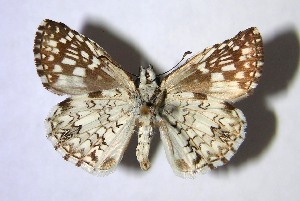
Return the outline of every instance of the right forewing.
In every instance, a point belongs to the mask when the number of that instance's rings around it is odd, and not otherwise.
[[[169,93],[188,92],[200,93],[212,96],[220,99],[224,101],[236,101],[246,96],[253,91],[261,74],[263,62],[263,45],[261,36],[257,29],[253,27],[239,33],[234,37],[221,43],[205,49],[204,51],[196,55],[189,60],[182,66],[170,74],[162,81],[161,90],[165,90]]]

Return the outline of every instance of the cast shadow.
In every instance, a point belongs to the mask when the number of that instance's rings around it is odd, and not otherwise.
[[[297,32],[291,28],[280,33],[274,38],[269,41],[265,41],[264,45],[265,61],[263,69],[262,77],[258,84],[258,87],[254,90],[254,94],[237,104],[234,105],[243,111],[246,117],[248,126],[246,130],[247,132],[245,140],[236,154],[227,165],[216,170],[217,175],[219,171],[228,171],[233,166],[240,166],[249,160],[258,159],[270,146],[278,133],[277,132],[278,125],[281,123],[277,121],[276,115],[273,110],[268,107],[267,102],[267,98],[271,96],[284,91],[288,89],[289,85],[293,80],[298,67],[299,57],[299,42]]]
[[[139,68],[141,65],[146,65],[150,64],[143,54],[142,55],[138,49],[132,45],[126,42],[121,36],[114,33],[109,27],[102,23],[95,23],[90,21],[86,21],[81,31],[81,33],[94,41],[104,48],[107,53],[118,63],[119,63],[124,70],[135,75],[139,75]],[[139,164],[136,158],[137,134],[136,131],[132,136],[128,147],[120,164],[127,167],[136,169],[140,170]],[[150,156],[149,160],[153,162],[157,151],[159,143],[159,135],[155,131],[153,139],[151,143]],[[134,81],[137,78],[133,77]]]

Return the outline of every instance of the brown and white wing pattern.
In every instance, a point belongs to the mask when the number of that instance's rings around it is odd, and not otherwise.
[[[246,126],[246,121],[242,112],[231,105],[218,99],[201,94],[186,92],[174,94],[168,94],[165,100],[164,107],[158,119],[160,128],[160,133],[168,160],[175,173],[180,176],[187,177],[193,177],[196,173],[200,172],[204,173],[211,169],[218,167],[229,161],[240,145],[243,141],[245,136],[244,130]]]
[[[123,87],[134,92],[135,86],[131,79],[105,51],[93,41],[66,26],[65,24],[48,20],[44,20],[38,28],[35,39],[34,48],[34,53],[37,70],[44,86],[49,90],[58,94],[66,94],[75,95],[82,94],[119,87]]]
[[[57,105],[46,120],[48,131],[48,137],[52,142],[56,150],[62,154],[65,160],[72,162],[91,173],[98,175],[105,175],[113,171],[122,158],[134,129],[136,112],[136,105],[126,90],[122,89],[117,89],[113,90],[104,90],[101,92],[90,93],[89,95],[80,95],[69,98]]]
[[[204,51],[196,55],[190,59],[182,66],[166,77],[162,82],[161,89],[167,91],[167,93],[188,92],[202,93],[208,95],[213,96],[222,100],[235,101],[247,96],[256,87],[258,79],[261,74],[261,68],[263,64],[263,46],[260,34],[256,28],[250,28],[239,33],[233,38],[205,49]]]
[[[246,121],[242,112],[230,104],[248,95],[256,87],[263,63],[263,50],[261,36],[256,28],[250,28],[237,34],[234,38],[230,39],[206,49],[189,60],[183,65],[163,79],[160,87],[155,83],[156,78],[152,67],[147,68],[147,73],[141,73],[139,87],[135,86],[130,76],[99,46],[93,41],[71,29],[64,24],[45,19],[37,31],[34,44],[34,54],[37,71],[45,87],[52,92],[62,95],[67,94],[72,96],[56,106],[46,120],[48,131],[48,136],[56,150],[62,154],[64,159],[72,162],[90,172],[99,175],[105,175],[114,170],[122,158],[137,122],[139,127],[139,144],[137,148],[137,157],[140,162],[147,162],[153,126],[158,125],[167,157],[175,173],[185,177],[193,177],[196,173],[215,168],[229,161],[245,138]],[[150,163],[144,167],[143,169],[148,169]]]
[[[159,123],[160,131],[167,157],[175,173],[184,177],[192,177],[198,172],[206,172],[207,170],[215,168],[229,161],[245,138],[246,119],[240,110],[233,107],[229,102],[234,102],[248,95],[256,87],[258,79],[261,74],[261,70],[263,62],[263,49],[261,36],[256,28],[250,28],[237,34],[234,38],[230,39],[206,49],[189,60],[182,66],[166,77],[162,80],[161,90],[165,97],[163,102],[157,119]]]

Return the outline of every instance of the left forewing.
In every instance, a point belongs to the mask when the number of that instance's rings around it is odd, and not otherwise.
[[[243,113],[229,104],[207,96],[203,94],[187,93],[180,93],[176,94],[169,94],[166,99],[165,104],[158,119],[159,123],[161,136],[167,157],[175,173],[184,177],[193,177],[195,173],[200,172],[204,173],[208,170],[220,166],[229,161],[231,157],[237,150],[239,146],[243,141],[245,136],[244,130],[246,126],[246,122]]]
[[[116,90],[105,90],[101,92],[97,92],[86,95],[75,96],[67,99],[56,106],[46,121],[48,126],[48,137],[52,142],[55,148],[63,155],[64,159],[72,162],[90,172],[99,175],[104,175],[110,173],[117,165],[121,159],[133,132],[135,116],[135,104],[130,100],[128,95],[125,90],[120,89]]]
[[[119,64],[114,61],[106,51],[93,41],[62,23],[49,20],[44,20],[38,28],[35,39],[34,46],[34,56],[38,74],[40,77],[44,87],[50,91],[61,95],[63,94],[76,95],[111,89],[122,86],[130,91],[135,91],[135,87],[133,82],[126,72],[121,69]]]

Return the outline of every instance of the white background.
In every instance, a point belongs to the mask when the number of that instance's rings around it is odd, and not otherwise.
[[[300,85],[299,58],[300,0],[291,0],[205,1],[188,0],[184,1],[129,1],[97,0],[75,1],[65,0],[31,1],[1,0],[0,5],[0,108],[0,201],[26,200],[86,200],[90,201],[115,200],[231,200],[297,200],[300,195],[300,164],[299,101]],[[141,171],[135,157],[135,148],[136,140],[133,140],[123,160],[115,172],[105,177],[95,177],[63,160],[45,137],[44,120],[51,108],[66,97],[60,97],[49,92],[43,88],[34,66],[32,49],[35,32],[41,21],[46,18],[63,22],[72,28],[88,36],[97,42],[109,52],[111,56],[130,72],[137,73],[140,65],[153,64],[157,72],[163,72],[171,68],[178,62],[185,51],[189,50],[195,53],[202,50],[206,47],[232,37],[240,31],[252,26],[257,26],[262,34],[265,50],[265,62],[263,76],[253,96],[236,104],[245,114],[248,120],[247,139],[229,164],[205,175],[199,175],[193,180],[180,178],[174,175],[167,161],[158,135],[156,135],[152,146],[151,156],[152,168],[147,172]]]

